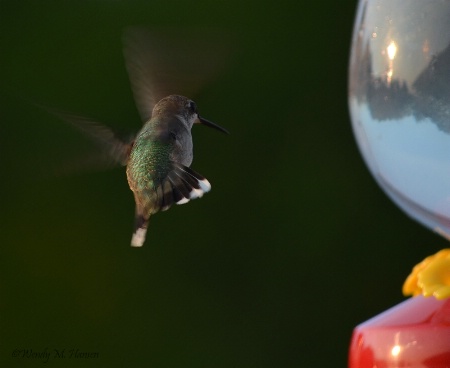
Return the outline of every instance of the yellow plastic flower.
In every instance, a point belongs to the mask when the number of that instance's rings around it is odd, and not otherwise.
[[[450,298],[450,249],[444,249],[433,255],[428,257],[414,267],[411,274],[407,278],[403,286],[403,294],[416,296],[421,294],[426,297],[434,295],[433,296],[438,299]]]

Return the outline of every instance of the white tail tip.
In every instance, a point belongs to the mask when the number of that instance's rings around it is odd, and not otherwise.
[[[207,179],[202,179],[204,180],[199,180],[199,184],[201,188],[204,193],[209,192],[211,189],[211,185]]]
[[[132,237],[131,244],[132,247],[142,247],[143,244],[145,240],[146,236],[147,229],[145,228],[140,228],[136,230]]]

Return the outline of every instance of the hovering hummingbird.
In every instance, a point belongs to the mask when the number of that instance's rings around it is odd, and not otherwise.
[[[129,185],[134,194],[136,205],[136,219],[135,230],[131,242],[132,246],[138,247],[143,245],[150,216],[161,210],[165,211],[173,204],[183,204],[200,197],[211,189],[211,185],[206,178],[189,168],[193,159],[193,146],[191,130],[194,123],[200,123],[228,134],[225,129],[199,116],[196,103],[185,97],[177,95],[171,95],[162,99],[155,105],[151,119],[146,123],[132,144],[127,163],[127,176]]]
[[[161,53],[155,52],[155,37],[150,37],[145,29],[132,29],[125,33],[124,42],[125,46],[124,51],[127,68],[136,104],[144,124],[141,130],[134,136],[126,140],[121,139],[108,127],[87,118],[55,112],[55,113],[89,135],[106,148],[108,155],[118,163],[126,166],[126,172],[129,185],[133,192],[136,204],[135,226],[131,241],[132,247],[141,247],[145,241],[149,218],[159,211],[165,211],[174,204],[183,204],[200,197],[211,189],[211,185],[206,178],[190,168],[193,158],[193,146],[191,129],[195,123],[203,124],[228,134],[226,129],[200,116],[195,102],[184,96],[168,93],[175,88],[180,75],[185,79],[187,71],[177,72],[169,68],[167,59],[161,58]],[[171,50],[171,62],[173,63],[177,50]],[[203,79],[208,74],[204,72]],[[161,99],[162,94],[167,95]],[[176,61],[180,62],[179,56]]]

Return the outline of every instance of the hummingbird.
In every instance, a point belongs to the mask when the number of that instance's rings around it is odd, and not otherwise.
[[[169,59],[156,49],[167,49],[167,43],[162,44],[146,30],[141,28],[130,28],[124,35],[124,54],[128,73],[136,105],[144,123],[140,131],[126,139],[121,138],[108,127],[89,118],[53,111],[52,112],[82,131],[97,142],[115,163],[126,166],[126,173],[129,186],[135,197],[135,225],[131,240],[131,247],[141,247],[145,240],[150,217],[160,211],[165,211],[175,204],[184,204],[195,198],[199,198],[211,189],[211,185],[205,177],[190,168],[193,158],[193,144],[191,130],[194,124],[201,124],[229,134],[226,129],[200,116],[195,102],[185,96],[169,93],[177,88],[177,83],[189,83],[191,87],[196,83],[200,84],[199,80],[208,76],[208,64],[201,65],[203,75],[196,79],[197,73],[177,72],[184,65],[180,64],[186,55],[186,42],[183,38],[183,49],[171,49]],[[170,64],[176,61],[179,69]]]
[[[177,95],[170,95],[160,100],[154,107],[151,119],[145,124],[132,143],[130,152],[128,156],[126,173],[129,185],[134,194],[136,205],[136,214],[135,227],[131,242],[132,247],[140,247],[144,243],[150,216],[158,212],[167,210],[174,204],[184,204],[193,199],[202,197],[204,193],[210,191],[211,185],[207,179],[190,168],[193,158],[193,145],[191,131],[193,124],[198,123],[214,128],[225,133],[229,133],[226,129],[200,116],[195,102],[183,96]]]

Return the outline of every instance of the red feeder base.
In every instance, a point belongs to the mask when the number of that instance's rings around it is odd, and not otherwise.
[[[349,368],[450,368],[450,299],[438,300],[433,297],[425,298],[420,296],[409,299],[371,319],[361,324],[354,329],[349,355]]]

